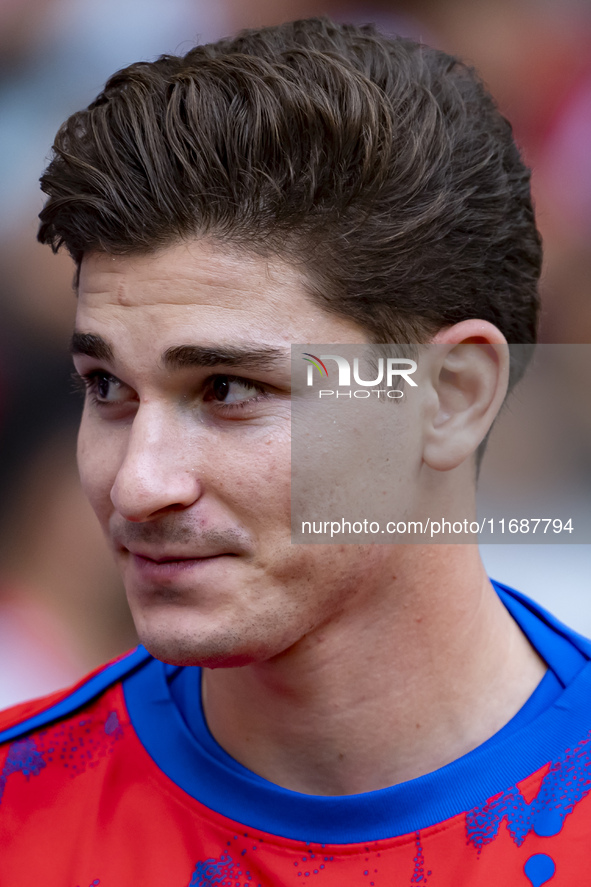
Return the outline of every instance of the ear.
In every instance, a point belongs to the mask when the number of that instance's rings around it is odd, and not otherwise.
[[[506,339],[492,323],[475,319],[463,321],[439,332],[427,348],[432,364],[430,368],[431,382],[436,393],[436,408],[431,413],[425,433],[423,457],[425,463],[436,470],[443,471],[455,468],[474,453],[487,434],[505,399],[509,375],[509,351]]]

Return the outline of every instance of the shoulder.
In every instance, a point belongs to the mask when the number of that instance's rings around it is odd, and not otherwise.
[[[0,712],[0,745],[15,741],[52,723],[66,718],[87,706],[124,678],[151,658],[143,647],[139,647],[96,669],[72,686],[42,697],[16,705]]]
[[[33,883],[29,877],[23,878],[23,865],[28,876],[37,864],[28,859],[33,847],[41,860],[38,875],[41,880],[41,866],[60,865],[59,872],[51,883],[69,883],[71,859],[78,845],[83,848],[91,832],[89,821],[96,821],[102,800],[107,796],[113,804],[133,779],[142,784],[150,762],[141,750],[127,712],[123,685],[127,677],[141,671],[144,665],[153,660],[142,647],[96,670],[68,689],[9,709],[0,715],[0,843],[3,848],[0,861],[0,881],[16,885]],[[92,833],[98,839],[100,830]]]

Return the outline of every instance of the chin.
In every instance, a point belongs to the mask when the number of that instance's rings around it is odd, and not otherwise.
[[[139,640],[153,657],[168,664],[184,666],[198,666],[212,669],[217,668],[235,668],[267,660],[280,651],[261,643],[261,639],[251,639],[250,643],[243,633],[218,632],[208,636],[203,632],[190,633],[179,631],[173,633],[162,630],[150,631],[138,629]]]
[[[171,665],[196,666],[211,668],[234,668],[267,661],[289,649],[309,631],[310,626],[301,617],[297,610],[290,612],[289,607],[249,607],[242,605],[224,607],[207,612],[197,608],[185,607],[180,608],[167,606],[145,607],[131,606],[140,643],[156,658]]]

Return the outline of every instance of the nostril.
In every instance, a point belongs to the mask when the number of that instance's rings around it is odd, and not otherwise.
[[[145,470],[145,466],[140,470],[127,461],[120,470],[112,487],[110,498],[115,509],[125,519],[134,522],[145,521],[164,511],[181,511],[193,505],[201,496],[201,486],[195,475],[190,472],[175,470],[173,466],[168,467],[160,465],[158,469]]]

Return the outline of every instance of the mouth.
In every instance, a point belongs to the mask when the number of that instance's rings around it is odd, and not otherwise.
[[[157,556],[142,554],[138,552],[129,551],[133,558],[155,565],[161,565],[210,560],[217,558],[229,556],[233,557],[236,555],[229,553],[223,553],[204,555],[177,555]]]
[[[124,549],[130,558],[135,572],[145,579],[158,580],[171,579],[175,576],[185,572],[206,569],[220,563],[223,559],[237,557],[234,553],[227,552],[207,553],[192,555],[172,553],[162,554],[140,552]]]

